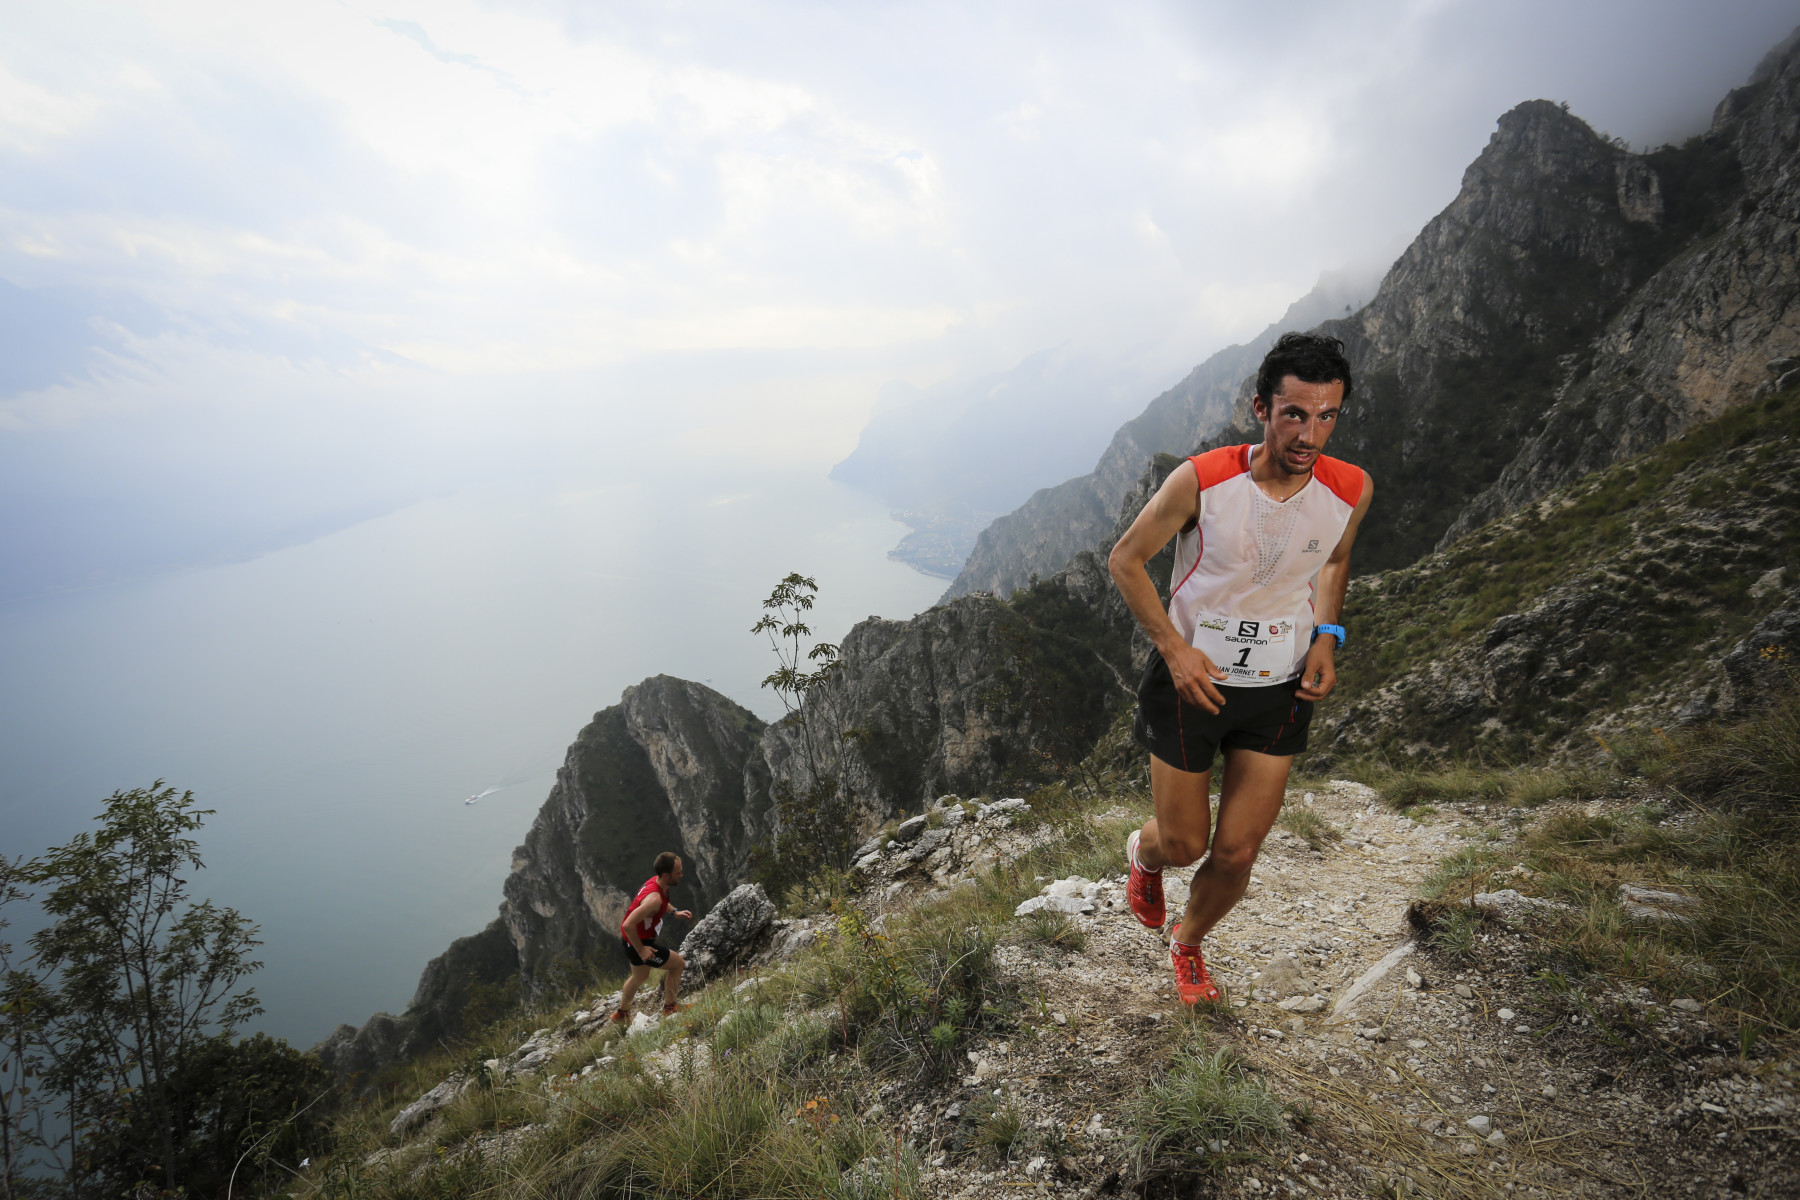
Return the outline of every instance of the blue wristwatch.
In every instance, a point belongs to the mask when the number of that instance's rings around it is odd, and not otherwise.
[[[1333,634],[1337,642],[1337,648],[1342,649],[1346,639],[1346,632],[1344,626],[1333,624],[1320,624],[1315,627],[1312,637],[1314,641],[1322,633]]]

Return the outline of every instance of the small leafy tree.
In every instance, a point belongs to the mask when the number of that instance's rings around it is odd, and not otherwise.
[[[22,1194],[17,1186],[27,1166],[57,1152],[63,1142],[50,1133],[47,1119],[49,1112],[41,1076],[44,1065],[40,1042],[45,1021],[42,981],[26,962],[15,961],[13,944],[0,939],[0,1199],[11,1200]],[[25,860],[0,858],[0,935],[11,924],[5,915],[8,907],[28,900]]]
[[[69,1151],[65,1181],[69,1194],[116,1193],[145,1179],[170,1192],[181,1188],[190,1157],[184,1086],[203,1062],[214,1061],[237,1027],[262,1011],[252,991],[238,984],[262,964],[250,958],[258,930],[233,909],[188,900],[184,872],[203,866],[193,834],[211,810],[197,810],[191,792],[178,793],[158,780],[149,788],[115,793],[106,802],[97,833],[83,833],[22,868],[22,880],[46,889],[40,904],[50,923],[29,939],[38,976],[29,994],[44,1083],[58,1098]]]
[[[815,604],[817,581],[794,572],[783,578],[763,603],[763,614],[750,631],[767,637],[779,665],[761,684],[775,692],[787,712],[783,722],[796,731],[801,769],[799,780],[782,779],[773,784],[774,834],[757,855],[757,874],[779,892],[806,882],[823,869],[843,870],[856,843],[856,809],[853,795],[841,785],[842,748],[846,737],[842,694],[828,684],[843,667],[836,644],[812,641],[812,631],[805,618]]]

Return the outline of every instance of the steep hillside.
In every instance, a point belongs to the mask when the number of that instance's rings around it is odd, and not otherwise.
[[[1317,286],[1252,341],[1216,352],[1174,387],[1155,398],[1141,414],[1118,429],[1092,472],[1037,491],[1017,510],[995,520],[982,531],[943,601],[980,591],[1006,596],[1036,576],[1046,577],[1063,568],[1077,553],[1107,539],[1124,498],[1140,477],[1146,462],[1158,452],[1182,452],[1214,434],[1228,420],[1242,378],[1253,369],[1283,330],[1312,325],[1362,304],[1370,289],[1355,276],[1336,274],[1324,277]]]
[[[1456,752],[1507,762],[1562,748],[1586,752],[1616,729],[1660,727],[1709,715],[1721,696],[1720,660],[1761,617],[1789,601],[1800,572],[1800,387],[1740,407],[1655,450],[1584,478],[1406,568],[1354,580],[1345,616],[1354,638],[1340,662],[1342,686],[1330,714],[1317,724],[1316,751],[1342,756],[1378,753],[1393,761]]]

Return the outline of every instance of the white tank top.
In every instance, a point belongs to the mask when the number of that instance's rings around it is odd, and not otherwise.
[[[1220,448],[1192,458],[1199,480],[1198,523],[1177,536],[1169,611],[1174,626],[1188,642],[1204,651],[1230,677],[1221,682],[1236,686],[1267,686],[1288,682],[1302,672],[1313,629],[1313,599],[1319,571],[1337,545],[1362,494],[1364,472],[1340,460],[1320,455],[1306,484],[1285,502],[1272,499],[1252,480],[1249,467],[1254,445]]]

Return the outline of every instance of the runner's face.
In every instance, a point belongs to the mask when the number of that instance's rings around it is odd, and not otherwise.
[[[1288,475],[1308,475],[1335,427],[1339,414],[1344,390],[1342,381],[1307,383],[1290,374],[1283,378],[1274,398],[1268,405],[1264,446],[1271,464]]]

